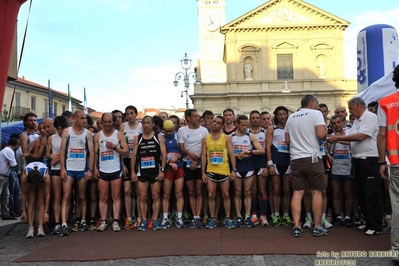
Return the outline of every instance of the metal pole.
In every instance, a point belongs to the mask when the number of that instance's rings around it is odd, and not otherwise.
[[[188,94],[188,89],[187,87],[185,92],[186,94],[186,111],[189,107]]]

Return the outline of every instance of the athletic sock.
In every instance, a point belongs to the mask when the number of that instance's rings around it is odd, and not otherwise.
[[[177,212],[177,215],[178,219],[182,219],[182,217],[183,213],[181,212]]]
[[[257,207],[258,199],[256,196],[257,195],[253,196],[252,195],[251,206],[251,213],[256,215],[257,211]]]
[[[261,209],[261,215],[262,215],[266,216],[267,212],[268,202],[268,197],[261,197],[260,201]]]
[[[135,217],[136,215],[135,216],[136,208],[136,199],[132,199],[131,202],[131,206],[132,216]]]
[[[167,220],[168,218],[168,213],[163,213],[163,219]]]

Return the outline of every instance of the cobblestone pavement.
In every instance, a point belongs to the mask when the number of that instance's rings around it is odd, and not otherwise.
[[[347,260],[340,259],[322,258],[314,256],[296,255],[264,255],[242,256],[182,256],[160,257],[135,259],[80,262],[46,262],[24,263],[15,263],[14,260],[50,243],[58,237],[49,235],[43,238],[36,238],[33,240],[26,240],[25,237],[27,230],[27,225],[19,223],[0,226],[0,265],[39,265],[80,265],[88,266],[107,265],[196,265],[227,266],[249,265],[259,266],[270,265],[363,265],[394,265],[390,258],[385,257],[381,258],[350,258]]]

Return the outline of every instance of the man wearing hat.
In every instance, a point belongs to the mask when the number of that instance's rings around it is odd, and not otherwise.
[[[21,220],[24,221],[28,218],[29,229],[26,238],[34,238],[34,229],[35,207],[37,201],[39,214],[38,217],[38,228],[37,237],[44,237],[45,235],[43,228],[43,224],[49,221],[49,214],[51,182],[47,167],[43,162],[30,162],[25,168],[21,179],[27,181],[21,183],[23,192],[21,200],[21,207],[22,211],[21,216]],[[28,212],[26,212],[26,201],[28,204]]]

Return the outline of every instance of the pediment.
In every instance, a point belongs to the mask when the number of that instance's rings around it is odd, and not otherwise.
[[[340,27],[344,30],[351,23],[303,1],[299,0],[271,0],[223,26],[222,31],[238,29],[270,28],[313,27]]]

